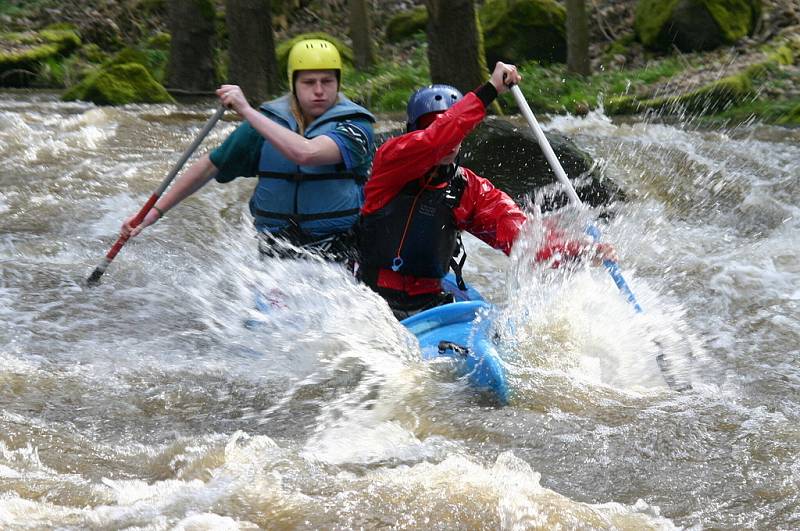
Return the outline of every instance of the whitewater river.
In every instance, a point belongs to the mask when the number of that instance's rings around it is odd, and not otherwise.
[[[84,283],[116,238],[120,222],[145,202],[214,110],[214,102],[189,106],[133,106],[113,109],[59,101],[50,94],[0,93],[0,402],[0,529],[528,529],[615,529],[730,528],[798,529],[800,520],[800,131],[753,125],[734,129],[702,129],[693,123],[615,122],[601,115],[550,120],[545,127],[565,133],[604,166],[629,195],[603,227],[605,239],[616,244],[624,272],[645,311],[637,316],[602,269],[545,270],[530,265],[538,224],[532,222],[510,259],[470,238],[467,278],[499,307],[513,395],[510,405],[502,408],[453,377],[447,364],[420,362],[418,347],[377,296],[355,283],[343,269],[322,264],[258,259],[246,205],[254,180],[209,186],[123,248],[96,288]],[[654,361],[664,351],[688,391],[671,391]],[[237,124],[224,120],[212,132],[200,151],[219,143]],[[254,311],[254,289],[267,293],[274,303],[267,316]],[[571,210],[559,218],[572,231],[587,215]],[[245,328],[246,319],[260,319],[260,326]]]

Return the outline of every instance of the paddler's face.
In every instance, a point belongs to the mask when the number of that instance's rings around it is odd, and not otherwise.
[[[338,95],[338,83],[335,70],[308,70],[297,72],[294,89],[301,111],[309,121],[317,118],[336,103]]]

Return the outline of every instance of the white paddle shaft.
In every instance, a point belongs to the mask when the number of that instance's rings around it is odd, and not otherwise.
[[[560,183],[563,185],[571,202],[576,205],[581,206],[582,204],[572,184],[569,180],[539,124],[532,112],[519,87],[514,85],[511,90],[517,104],[526,120],[535,134],[538,143]]]

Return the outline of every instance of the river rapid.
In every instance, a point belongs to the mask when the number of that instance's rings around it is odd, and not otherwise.
[[[592,156],[629,195],[600,226],[620,254],[620,265],[645,312],[636,314],[601,268],[582,266],[554,270],[534,266],[531,258],[540,234],[539,222],[530,222],[510,258],[468,237],[467,279],[497,305],[513,395],[510,406],[500,407],[453,376],[447,363],[422,363],[418,346],[378,297],[355,282],[343,268],[313,261],[259,260],[246,205],[254,180],[207,186],[123,248],[96,288],[84,282],[115,240],[122,220],[139,209],[214,111],[214,101],[192,105],[107,108],[58,101],[51,93],[0,92],[0,452],[0,526],[4,529],[547,529],[800,528],[800,179],[800,131],[761,126],[703,129],[695,123],[615,122],[600,114],[545,120],[545,128],[565,133]],[[692,389],[678,392],[667,386],[654,357],[665,351],[674,373]],[[566,209],[555,219],[576,232],[595,214]],[[198,152],[220,143],[237,123],[226,119],[214,129]],[[254,290],[267,294],[273,308],[266,315],[255,310]]]

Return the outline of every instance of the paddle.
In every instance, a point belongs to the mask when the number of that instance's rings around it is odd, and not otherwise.
[[[584,206],[563,169],[550,144],[532,112],[519,87],[515,85],[511,87],[511,91],[522,113],[536,137],[538,143],[560,183],[564,188],[572,204],[579,206]],[[638,314],[643,311],[635,296],[628,286],[616,262],[606,259],[603,264],[621,292],[633,306]],[[595,242],[599,240],[601,235],[598,228],[593,224],[587,228],[587,232]]]
[[[130,223],[131,227],[134,228],[141,224],[147,214],[170,184],[177,174],[225,112],[225,107],[220,107],[206,123],[191,144],[184,152],[154,193],[150,197]],[[87,285],[92,286],[97,284],[107,268],[131,236],[120,236],[101,262],[87,279]]]

